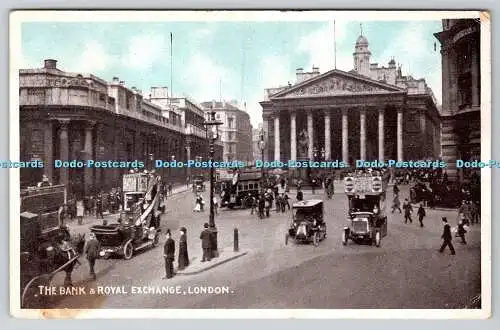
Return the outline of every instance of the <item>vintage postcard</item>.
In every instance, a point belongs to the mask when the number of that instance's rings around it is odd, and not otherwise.
[[[10,159],[0,160],[2,169],[10,173],[10,313],[21,318],[485,318],[491,314],[491,172],[500,168],[500,160],[491,159],[490,17],[488,12],[430,11],[395,12],[389,11],[15,11],[10,15]]]

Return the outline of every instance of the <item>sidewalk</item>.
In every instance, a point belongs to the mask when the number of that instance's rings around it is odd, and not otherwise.
[[[249,251],[240,251],[236,252],[229,248],[219,249],[219,257],[213,259],[209,261],[201,262],[200,258],[198,257],[191,258],[190,265],[186,268],[182,270],[178,270],[177,268],[174,270],[177,275],[195,275],[211,269],[246,255]]]

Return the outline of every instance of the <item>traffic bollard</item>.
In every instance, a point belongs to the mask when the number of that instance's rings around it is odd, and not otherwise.
[[[239,236],[238,229],[236,228],[234,228],[234,252],[238,252],[239,250]]]

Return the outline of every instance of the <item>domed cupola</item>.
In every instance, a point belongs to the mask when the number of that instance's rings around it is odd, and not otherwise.
[[[361,75],[370,76],[370,61],[371,53],[368,48],[369,43],[366,37],[361,34],[358,38],[355,45],[355,50],[353,54],[354,60],[354,70]]]

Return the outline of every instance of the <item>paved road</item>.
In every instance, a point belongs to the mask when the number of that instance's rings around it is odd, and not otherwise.
[[[163,280],[163,261],[160,247],[137,255],[131,261],[117,260],[98,261],[98,278],[96,282],[85,282],[87,266],[83,266],[75,272],[75,283],[89,287],[123,285],[128,294],[97,295],[93,297],[70,297],[54,300],[55,306],[71,308],[254,308],[453,308],[464,306],[469,299],[480,292],[480,234],[479,227],[472,228],[468,236],[469,244],[464,246],[456,242],[457,255],[439,254],[441,228],[440,219],[444,215],[454,222],[457,212],[428,210],[424,229],[415,224],[404,224],[400,214],[389,215],[389,235],[384,238],[380,248],[352,243],[343,247],[340,241],[341,231],[345,223],[346,197],[338,193],[333,200],[325,201],[325,212],[327,216],[328,238],[317,247],[309,245],[284,244],[284,237],[289,221],[290,214],[272,214],[272,218],[261,220],[249,215],[249,210],[222,210],[216,220],[220,235],[220,246],[228,248],[232,246],[232,233],[234,226],[240,229],[240,247],[251,252],[246,256],[198,275],[178,276],[171,280]],[[192,213],[193,197],[189,192],[172,197],[167,204],[168,211],[162,220],[164,228],[168,227],[174,230],[182,226],[187,226],[190,255],[199,263],[199,242],[198,235],[203,222],[207,221],[208,213]],[[131,294],[131,286],[179,286],[180,294],[160,295]],[[224,294],[196,294],[198,289],[207,286],[228,288]],[[314,198],[322,198],[321,193]]]

